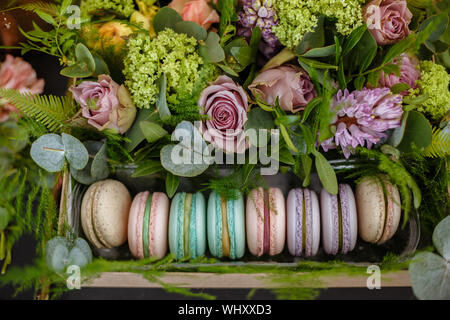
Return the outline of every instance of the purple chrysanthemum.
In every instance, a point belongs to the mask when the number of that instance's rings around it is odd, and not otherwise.
[[[336,116],[332,124],[336,125],[336,132],[334,137],[322,142],[321,146],[326,151],[339,145],[342,149],[345,157],[348,158],[352,152],[358,145],[362,146],[366,145],[369,149],[383,138],[387,137],[385,131],[395,128],[400,126],[402,114],[402,99],[401,95],[390,93],[389,88],[365,89],[349,93],[347,89],[344,92],[340,91],[334,97],[331,108],[336,112]]]
[[[243,0],[243,8],[239,15],[239,22],[241,27],[238,30],[238,35],[243,36],[248,40],[250,39],[252,31],[256,26],[260,27],[262,40],[259,46],[259,50],[269,59],[277,53],[281,47],[281,44],[276,36],[271,30],[272,26],[278,25],[277,13],[274,9],[272,0]]]

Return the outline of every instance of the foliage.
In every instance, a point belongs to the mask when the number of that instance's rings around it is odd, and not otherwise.
[[[93,15],[97,14],[101,15],[105,15],[105,12],[112,13],[118,15],[118,16],[127,18],[130,17],[134,10],[134,0],[81,0],[81,9],[84,14]]]
[[[442,129],[435,127],[433,128],[431,144],[424,150],[424,155],[428,157],[438,158],[436,157],[444,158],[450,155],[450,128],[447,124],[446,128]]]

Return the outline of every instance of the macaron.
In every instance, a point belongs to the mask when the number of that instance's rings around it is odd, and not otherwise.
[[[366,242],[382,244],[392,238],[398,227],[401,215],[400,199],[400,195],[397,187],[388,180],[387,176],[382,175],[378,177],[364,177],[357,186],[356,191],[356,201],[358,213],[358,224],[360,237]]]
[[[322,241],[323,247],[326,253],[334,255],[340,253],[345,254],[353,250],[356,244],[358,227],[357,222],[357,214],[354,194],[350,186],[346,184],[339,184],[338,189],[338,195],[332,195],[323,188],[320,195],[321,218],[322,236]]]
[[[84,233],[93,246],[97,248],[112,248],[120,246],[126,242],[127,238],[127,233],[128,219],[131,202],[131,197],[129,192],[125,186],[119,181],[109,179],[94,183],[88,189],[84,195],[81,207],[81,220]]]
[[[249,250],[253,255],[258,256],[265,254],[272,256],[282,252],[285,244],[286,236],[286,223],[285,200],[282,191],[278,188],[269,188],[267,191],[261,188],[251,190],[247,198],[246,219],[246,224],[247,242]]]
[[[157,192],[151,193],[147,191],[137,194],[132,202],[128,222],[128,245],[133,256],[140,259],[149,257],[161,259],[166,255],[168,243],[169,200],[165,193]]]
[[[246,245],[245,238],[245,229],[244,202],[241,192],[238,199],[227,199],[212,190],[208,200],[207,219],[207,233],[209,250],[213,256],[220,258],[225,257],[233,259],[241,258],[244,254]]]
[[[206,209],[204,196],[199,192],[193,194],[182,192],[176,194],[172,200],[169,219],[169,243],[170,251],[176,259],[180,259],[189,257],[194,258],[204,255],[206,248]]]
[[[314,191],[304,188],[297,188],[291,190],[288,195],[286,208],[287,216],[287,230],[286,234],[287,238],[287,243],[290,254],[294,256],[301,256],[303,255],[307,257],[314,256],[317,254],[320,242],[320,209],[317,195]]]

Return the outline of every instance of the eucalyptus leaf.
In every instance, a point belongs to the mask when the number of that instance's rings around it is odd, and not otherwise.
[[[167,172],[166,177],[166,192],[169,198],[172,198],[175,194],[177,190],[180,183],[180,180],[178,176],[176,176],[169,172]]]
[[[200,45],[199,49],[199,53],[203,58],[206,62],[215,63],[219,63],[225,59],[225,53],[220,44],[220,38],[217,34],[213,32],[209,32],[206,40],[204,45]]]
[[[204,153],[207,147],[199,131],[189,121],[183,121],[178,124],[172,135],[172,141],[179,141],[178,145],[166,145],[161,149],[160,156],[162,166],[168,171],[175,175],[185,177],[194,177],[204,172],[209,166],[209,159],[206,159]]]
[[[62,170],[64,166],[65,162],[65,149],[62,140],[61,136],[54,134],[46,134],[39,138],[32,144],[30,154],[33,160],[41,167],[46,170],[50,172],[58,172]]]
[[[60,73],[61,75],[72,78],[83,78],[91,76],[93,72],[91,71],[86,63],[78,62],[61,70]]]
[[[85,63],[89,71],[92,73],[95,71],[96,64],[93,56],[89,50],[84,44],[80,43],[78,43],[75,48],[75,57],[76,55],[77,62]]]
[[[161,120],[165,121],[169,119],[171,115],[167,102],[166,96],[167,84],[167,80],[166,76],[163,72],[161,76],[160,76],[156,82],[157,87],[158,85],[159,92],[158,99],[156,103],[156,107],[159,113]]]
[[[450,300],[450,262],[435,254],[430,252],[421,252],[413,258],[409,265],[409,272],[411,283],[414,293],[419,299],[426,300]]]
[[[158,33],[168,28],[175,30],[175,25],[178,23],[183,21],[183,20],[180,14],[175,10],[167,6],[160,9],[159,9],[153,19],[153,26],[156,33]]]
[[[229,50],[231,54],[241,66],[245,67],[249,65],[251,63],[252,59],[252,49],[248,46],[243,46],[239,47],[233,47]]]
[[[190,21],[180,21],[175,24],[174,27],[175,32],[179,33],[183,33],[194,38],[198,40],[206,40],[207,36],[207,31],[198,24],[194,22]]]
[[[64,146],[65,156],[70,165],[75,169],[80,170],[84,168],[87,164],[89,159],[89,155],[87,150],[83,144],[79,140],[72,136],[64,133],[62,133],[62,142]]]
[[[144,141],[145,137],[141,129],[140,124],[143,121],[152,120],[156,120],[159,116],[157,110],[153,107],[154,108],[142,109],[138,112],[135,120],[132,127],[126,134],[127,139],[129,140],[125,145],[126,150],[129,152],[133,150],[143,141]]]
[[[435,247],[441,256],[448,261],[450,261],[450,216],[445,217],[436,227],[433,233],[432,237],[433,243]]]
[[[400,150],[404,152],[411,152],[413,143],[419,149],[425,148],[431,143],[432,137],[432,130],[431,126],[429,122],[422,113],[413,110],[408,112],[405,120],[402,119],[401,127],[395,129],[393,133],[390,141],[393,146]]]
[[[332,167],[328,161],[321,153],[316,151],[315,154],[315,163],[318,175],[321,182],[323,186],[330,194],[335,195],[338,193],[338,184],[337,180],[336,175]]]
[[[89,157],[88,163],[82,170],[78,170],[72,167],[70,168],[70,172],[73,178],[77,181],[82,184],[89,185],[93,183],[104,179],[109,176],[109,169],[107,161],[106,146],[106,142],[96,141],[91,141],[89,140],[82,143],[88,151]]]
[[[95,62],[95,69],[93,73],[96,76],[104,74],[106,75],[110,75],[110,71],[108,66],[105,62],[101,56],[96,53],[94,53],[92,54]]]
[[[108,177],[110,172],[107,160],[107,146],[106,142],[105,142],[97,153],[92,161],[91,170],[91,176],[95,178],[96,180],[97,181],[105,179]]]
[[[146,139],[149,143],[151,143],[155,142],[160,139],[166,135],[168,135],[168,132],[162,127],[158,124],[154,122],[148,121],[141,121],[140,124],[141,131],[142,131]]]

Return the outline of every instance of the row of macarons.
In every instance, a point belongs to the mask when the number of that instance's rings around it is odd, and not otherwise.
[[[247,195],[245,203],[242,195],[234,199],[226,199],[212,190],[207,200],[202,193],[176,193],[171,202],[165,193],[147,191],[138,193],[132,201],[129,191],[121,182],[109,179],[92,184],[84,194],[81,206],[81,221],[84,234],[95,248],[111,248],[121,246],[128,240],[129,249],[135,258],[161,258],[167,255],[168,247],[176,259],[202,257],[208,247],[211,254],[218,258],[239,259],[244,255],[246,248],[255,256],[276,255],[282,252],[286,244],[291,255],[311,257],[317,254],[321,242],[326,254],[344,254],[353,250],[356,244],[358,235],[363,241],[381,244],[392,238],[398,227],[401,215],[400,196],[397,187],[386,180],[367,177],[358,184],[354,193],[349,184],[339,184],[339,191],[337,195],[333,195],[322,189],[319,195],[307,188],[294,188],[285,197],[279,188],[254,189]]]

